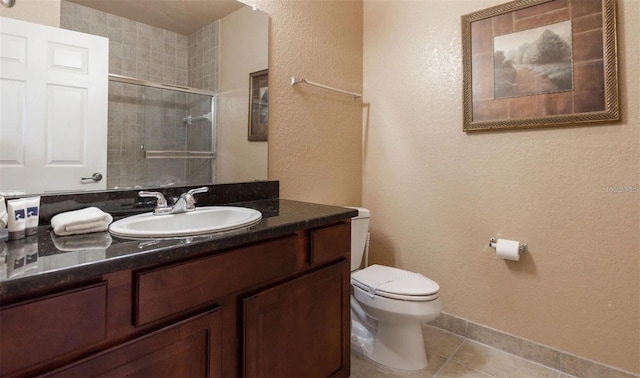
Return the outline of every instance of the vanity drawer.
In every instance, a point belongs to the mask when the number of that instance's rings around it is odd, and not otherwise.
[[[52,358],[93,345],[105,339],[106,331],[107,287],[106,282],[73,290],[35,300],[10,306],[0,311],[0,329],[2,333],[0,340],[0,375],[5,376],[46,361]]]
[[[303,267],[304,252],[299,247],[296,235],[286,237],[232,250],[212,256],[170,266],[137,273],[135,279],[136,303],[134,304],[135,312],[135,325],[139,326],[204,305],[231,293],[280,277],[290,274]]]
[[[312,265],[330,261],[343,257],[350,253],[351,243],[351,223],[345,223],[335,226],[314,230],[310,232],[310,262]]]
[[[63,378],[78,377],[221,377],[222,353],[222,311],[218,308],[193,317],[93,355],[66,366],[56,371],[46,373],[44,377],[59,377]]]

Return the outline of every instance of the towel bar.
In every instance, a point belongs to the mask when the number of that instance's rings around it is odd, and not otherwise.
[[[358,98],[362,98],[362,94],[355,93],[339,89],[321,84],[310,81],[303,78],[297,78],[293,76],[291,78],[291,85],[293,86],[300,83],[304,83],[313,86],[328,90],[333,91],[351,96],[354,101]]]

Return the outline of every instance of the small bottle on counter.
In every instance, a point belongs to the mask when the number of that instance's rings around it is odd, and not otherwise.
[[[25,237],[26,220],[26,208],[24,199],[17,199],[13,200],[7,200],[9,240],[14,240],[21,239]]]
[[[37,230],[39,223],[39,215],[40,197],[33,197],[25,198],[26,218],[25,232],[26,236],[29,236],[37,234]]]

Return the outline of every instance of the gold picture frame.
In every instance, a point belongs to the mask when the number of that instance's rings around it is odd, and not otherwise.
[[[616,0],[518,0],[462,16],[463,90],[463,131],[528,128],[573,125],[587,123],[619,120],[619,104],[617,50]]]
[[[268,141],[268,69],[255,72],[250,73],[249,123],[248,130],[248,141]]]

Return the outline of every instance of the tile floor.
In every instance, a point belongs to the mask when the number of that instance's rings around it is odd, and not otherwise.
[[[429,325],[423,325],[428,364],[427,369],[416,373],[409,373],[390,370],[352,353],[351,360],[351,378],[398,377],[418,377],[422,378],[439,377],[486,377],[551,378],[567,378],[572,377],[561,372],[485,345]]]

